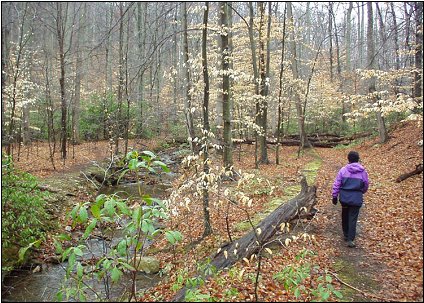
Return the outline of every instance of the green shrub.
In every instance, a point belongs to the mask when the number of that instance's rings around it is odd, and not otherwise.
[[[9,251],[13,247],[24,248],[37,241],[44,238],[47,221],[49,217],[45,209],[45,199],[48,193],[39,191],[36,178],[30,174],[15,169],[11,157],[2,154],[2,207],[1,211],[2,217],[2,262],[9,257],[3,254],[4,250]],[[10,255],[10,259],[17,259],[17,255]],[[17,260],[7,260],[11,262]]]

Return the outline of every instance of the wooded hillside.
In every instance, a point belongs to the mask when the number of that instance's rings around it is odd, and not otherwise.
[[[65,160],[73,150],[70,146],[81,142],[107,139],[111,141],[110,152],[127,151],[128,139],[153,137],[165,133],[168,137],[194,140],[203,129],[214,134],[218,144],[224,146],[226,166],[231,163],[232,140],[237,139],[258,141],[257,162],[268,163],[267,139],[283,142],[286,136],[296,134],[301,147],[310,145],[307,135],[314,133],[351,134],[365,132],[379,134],[381,142],[387,141],[387,126],[422,110],[422,2],[285,3],[197,2],[118,2],[114,3],[64,2],[3,2],[2,7],[2,143],[8,154],[19,152],[19,147],[37,140],[50,141],[50,157],[59,152]]]

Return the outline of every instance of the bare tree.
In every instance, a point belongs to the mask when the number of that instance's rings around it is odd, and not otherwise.
[[[423,90],[422,79],[422,72],[423,68],[422,64],[423,48],[423,2],[415,2],[415,17],[416,37],[415,64],[416,71],[414,73],[414,96],[418,102],[422,103]]]
[[[186,90],[185,107],[185,111],[186,123],[188,134],[190,138],[190,142],[191,150],[194,151],[194,145],[192,141],[195,137],[192,111],[191,82],[189,60],[188,36],[187,22],[188,24],[187,17],[187,6],[186,2],[183,2],[183,33],[184,55],[184,59],[186,67]]]
[[[282,97],[283,87],[283,82],[284,64],[285,52],[286,24],[286,13],[287,7],[286,5],[284,9],[283,20],[283,32],[282,41],[281,60],[279,78],[279,83],[278,106],[278,114],[277,127],[277,131],[276,138],[277,136],[276,157],[276,164],[279,164],[279,155],[280,137],[282,126],[281,126],[283,119],[283,105],[281,101]]]
[[[223,157],[224,167],[229,170],[233,164],[232,154],[232,150],[231,115],[231,93],[230,80],[229,69],[231,57],[231,51],[229,48],[229,39],[228,34],[229,28],[228,11],[229,7],[227,2],[220,2],[220,15],[221,35],[221,42],[222,58],[221,56],[223,78],[222,82],[223,118],[224,124],[223,137],[224,153]]]
[[[17,92],[18,80],[21,75],[21,69],[22,59],[24,48],[27,43],[28,39],[24,37],[24,29],[26,17],[28,13],[28,5],[27,2],[24,7],[22,15],[21,20],[19,20],[19,39],[16,56],[15,63],[14,65],[10,67],[12,75],[11,79],[12,83],[12,90],[9,96],[11,106],[11,110],[9,122],[8,136],[6,152],[9,156],[11,153],[11,149],[12,143],[16,140],[15,136],[15,124],[17,101]]]
[[[296,53],[296,46],[294,34],[293,30],[294,28],[294,20],[292,10],[292,6],[291,2],[287,2],[287,15],[289,26],[291,29],[289,33],[290,35],[290,41],[289,45],[291,53],[291,66],[294,80],[299,78],[298,65],[298,59]],[[304,111],[302,108],[302,101],[298,92],[294,91],[294,95],[297,115],[299,136],[300,142],[299,151],[310,145],[307,139],[305,130],[304,119],[305,121]]]
[[[121,124],[122,112],[123,95],[124,85],[124,13],[123,2],[119,2],[119,9],[120,15],[119,13],[120,18],[119,23],[119,38],[118,59],[119,63],[118,68],[119,72],[118,73],[118,84],[117,95],[118,109],[116,114],[115,125],[114,124],[115,130],[114,138],[115,146],[115,155],[117,155],[119,151],[119,139],[122,129],[122,122]]]
[[[376,65],[375,42],[374,41],[373,16],[372,2],[367,2],[368,21],[367,32],[367,57],[368,67],[371,69],[375,69]],[[378,106],[376,113],[379,132],[380,142],[383,143],[388,140],[388,136],[387,131],[385,125],[384,117],[382,115],[380,106]],[[376,79],[374,75],[369,81],[368,91],[371,95],[373,99],[378,98],[372,95],[376,92]]]
[[[209,79],[207,59],[207,31],[208,25],[209,3],[205,1],[205,7],[203,20],[202,37],[202,65],[204,84],[204,88],[203,105],[202,109],[203,113],[203,135],[206,139],[206,142],[203,142],[203,170],[205,175],[209,175],[209,166],[208,162],[209,158],[208,147],[208,138],[210,129],[209,120],[209,86],[210,88]],[[204,228],[203,237],[206,237],[212,233],[212,229],[210,220],[209,205],[209,194],[207,181],[202,181],[204,182],[203,189],[203,202],[204,224]]]

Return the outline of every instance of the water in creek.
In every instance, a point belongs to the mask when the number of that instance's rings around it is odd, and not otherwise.
[[[56,294],[64,282],[66,262],[60,264],[43,264],[41,272],[33,272],[35,268],[29,269],[14,270],[6,276],[2,282],[2,289],[1,300],[10,302],[15,301],[26,302],[57,301]],[[116,193],[123,198],[138,196],[140,188],[143,195],[147,194],[157,198],[164,198],[168,195],[168,191],[173,175],[169,175],[165,178],[161,177],[154,185],[139,184],[135,183],[102,188],[99,193],[110,194]],[[106,286],[104,282],[99,282],[96,278],[87,280],[87,282],[104,300],[108,291],[110,300],[117,301],[128,297],[128,291],[125,295],[126,290],[130,289],[130,276],[122,277],[119,283],[111,283]],[[86,243],[88,250],[82,258],[88,259],[94,256],[101,256],[106,245],[112,247],[120,241],[119,230],[114,230],[114,237],[112,241],[104,240],[100,238],[90,238]],[[161,279],[159,274],[146,274],[138,271],[136,279],[136,288],[139,289],[151,287],[158,283]],[[99,301],[92,291],[86,300],[90,301]]]

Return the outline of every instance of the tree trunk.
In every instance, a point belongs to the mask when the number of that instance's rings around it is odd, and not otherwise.
[[[80,47],[81,41],[85,36],[84,32],[85,26],[85,17],[87,13],[87,5],[85,2],[84,6],[83,15],[78,18],[77,25],[77,31],[78,29],[76,40],[76,51],[75,84],[75,90],[73,103],[72,110],[72,144],[80,144],[79,124],[80,116],[80,104],[81,92],[82,70],[82,50]]]
[[[257,64],[256,51],[256,44],[254,38],[254,13],[253,6],[252,2],[249,2],[249,26],[248,26],[250,46],[252,55],[252,64],[254,76],[253,80],[255,85],[255,95],[259,96],[260,92],[259,77],[259,73]],[[258,168],[258,153],[257,149],[258,133],[255,129],[255,141],[256,139],[255,146],[255,167]],[[259,103],[257,100],[256,104],[255,123],[259,126],[259,113],[260,109],[259,107]]]
[[[390,2],[391,8],[391,12],[393,21],[393,25],[394,37],[393,35],[394,40],[395,54],[396,70],[399,70],[400,68],[399,46],[399,32],[398,28],[396,15],[394,7],[393,2]]]
[[[353,8],[353,2],[349,2],[349,6],[347,11],[346,28],[346,47],[345,45],[346,53],[346,69],[349,73],[351,70],[351,66],[352,68],[351,61],[351,37],[352,29],[351,16]]]
[[[15,124],[17,101],[17,90],[19,75],[20,77],[21,62],[24,46],[24,26],[27,13],[28,4],[26,4],[24,10],[21,22],[20,21],[19,32],[18,53],[17,53],[13,76],[12,81],[12,92],[10,97],[11,109],[9,124],[8,136],[7,140],[8,144],[6,150],[7,155],[11,155],[11,147],[16,138],[15,137]],[[3,76],[3,69],[2,74]]]
[[[373,29],[373,15],[372,2],[367,2],[368,14],[367,40],[367,57],[368,67],[371,69],[375,69],[376,62],[375,55],[375,49]],[[376,113],[379,132],[380,143],[384,143],[388,140],[388,136],[384,120],[380,108],[378,108]],[[376,80],[373,76],[369,81],[369,85],[368,90],[369,94],[373,94],[376,90]]]
[[[190,142],[191,150],[194,152],[195,149],[192,141],[195,137],[194,128],[193,117],[191,109],[192,108],[191,83],[189,60],[188,34],[187,7],[186,2],[183,2],[183,33],[184,55],[184,59],[186,67],[185,71],[186,73],[186,88],[185,109],[185,113],[187,129]]]
[[[130,112],[131,100],[128,89],[130,85],[129,78],[128,60],[129,56],[129,46],[130,26],[130,22],[128,17],[126,21],[127,23],[126,38],[125,47],[124,45],[125,51],[125,56],[124,60],[125,72],[124,70],[125,76],[125,98],[127,102],[126,114],[125,121],[124,138],[125,142],[124,151],[124,155],[126,155],[128,151],[129,132],[130,124]]]
[[[206,137],[206,142],[203,142],[203,171],[205,175],[209,175],[209,165],[208,163],[209,159],[208,151],[210,126],[209,125],[209,78],[207,60],[207,29],[208,25],[209,3],[205,1],[205,7],[203,19],[202,40],[202,64],[204,83],[203,110],[203,136]],[[210,235],[212,233],[212,229],[210,220],[209,205],[209,185],[206,177],[203,181],[203,202],[204,224],[204,228],[203,237]]]
[[[423,3],[421,2],[415,2],[415,12],[416,34],[416,43],[415,60],[415,64],[416,70],[414,73],[414,96],[418,104],[422,104],[423,100],[422,99],[423,93],[422,74],[423,68],[422,64],[423,50]]]
[[[261,135],[259,136],[260,150],[261,150],[260,163],[264,164],[268,164],[270,163],[268,159],[267,150],[266,138],[267,134],[267,118],[268,104],[267,99],[269,92],[269,83],[265,83],[269,77],[270,53],[270,49],[269,42],[270,38],[271,22],[271,17],[270,12],[272,3],[268,2],[269,8],[266,42],[266,55],[265,52],[265,45],[263,37],[263,33],[265,13],[263,2],[258,3],[261,14],[261,18],[259,32],[260,54],[260,72],[261,80],[260,93],[263,98],[262,102],[260,102],[259,121],[262,131]],[[265,55],[266,57],[266,63],[265,60]]]
[[[353,8],[353,3],[349,1],[349,5],[347,13],[346,23],[346,43],[345,47],[346,53],[346,71],[348,76],[352,70],[352,66],[351,61],[352,60],[351,53],[351,37],[352,29],[351,16]],[[346,103],[342,100],[342,121],[343,125],[346,125],[346,117],[343,115],[348,111]],[[345,86],[345,88],[347,87],[349,86]]]
[[[329,53],[330,71],[330,80],[332,83],[333,79],[333,43],[332,45],[333,37],[333,33],[332,24],[333,20],[332,15],[332,2],[329,2],[329,17],[328,21],[329,41]]]
[[[24,145],[28,145],[29,144],[31,140],[30,136],[29,121],[29,114],[30,110],[28,102],[23,105],[22,112],[22,130],[23,128],[22,135],[23,143]]]
[[[233,165],[232,150],[231,116],[231,100],[230,102],[231,94],[229,68],[231,57],[231,50],[229,49],[229,45],[228,30],[224,30],[224,28],[228,29],[228,11],[229,7],[227,2],[220,2],[220,23],[223,28],[221,29],[223,33],[221,35],[222,58],[221,60],[222,64],[223,78],[223,82],[222,86],[223,90],[222,96],[223,104],[223,120],[224,124],[223,135],[223,143],[224,147],[223,150],[224,154],[223,156],[224,168],[229,169]]]
[[[118,71],[118,82],[117,97],[118,107],[115,121],[114,125],[115,129],[114,139],[115,147],[115,155],[117,155],[119,151],[119,138],[122,132],[122,105],[123,99],[124,77],[124,55],[123,51],[124,43],[123,38],[124,40],[124,19],[123,6],[123,2],[120,2],[119,5],[120,16],[119,27],[119,43],[118,58],[119,62]]]
[[[378,18],[377,17],[378,21],[379,28],[378,30],[380,38],[380,46],[379,48],[382,55],[382,63],[378,65],[380,69],[387,70],[389,66],[388,67],[387,49],[387,45],[386,40],[387,40],[385,32],[385,28],[382,14],[378,2],[376,2],[376,7]]]
[[[66,20],[63,19],[64,17],[63,15],[62,2],[56,3],[57,9],[57,22],[56,26],[57,32],[57,36],[59,48],[60,76],[59,81],[60,85],[61,107],[61,158],[65,161],[67,154],[67,145],[66,147],[67,139],[67,102],[66,98],[65,77],[65,53],[64,49]],[[66,3],[65,15],[65,19],[66,19],[67,9],[68,4]]]
[[[283,111],[281,99],[282,97],[282,93],[284,65],[285,51],[286,26],[286,9],[287,7],[285,5],[283,17],[284,18],[283,22],[282,45],[281,60],[279,78],[279,85],[278,106],[278,114],[277,127],[277,131],[276,138],[277,136],[276,157],[276,162],[277,166],[280,163],[279,158],[279,151],[280,141],[281,126],[283,119]]]
[[[407,8],[408,2],[404,2],[404,10],[405,28],[405,32],[404,36],[405,38],[404,51],[408,54],[412,53],[411,52],[410,33],[411,27],[411,23],[412,7],[411,5],[409,13]],[[410,55],[406,55],[406,59],[404,63],[404,68],[409,67],[412,65],[411,60],[411,56]]]
[[[173,28],[173,46],[174,50],[172,54],[173,62],[173,69],[174,69],[172,77],[173,79],[173,109],[171,115],[171,120],[174,125],[177,123],[177,112],[178,108],[177,105],[179,86],[178,67],[179,57],[177,32],[178,30],[177,24],[178,16],[178,8],[176,8],[175,11],[174,21]]]
[[[47,131],[49,150],[49,156],[53,169],[56,170],[54,159],[54,157],[56,150],[56,136],[54,124],[54,105],[52,101],[50,89],[49,65],[48,64],[49,60],[46,50],[45,53],[45,78],[46,82],[45,87],[46,108],[47,124]],[[48,49],[45,45],[44,50]]]
[[[290,35],[290,40],[291,60],[291,64],[293,76],[294,80],[299,78],[298,67],[296,52],[296,46],[293,29],[294,22],[292,10],[292,6],[291,2],[287,2],[287,15],[289,23],[291,28]],[[309,146],[309,142],[307,140],[304,123],[304,118],[302,106],[301,99],[298,93],[295,93],[295,102],[298,121],[298,125],[300,141],[299,150],[303,149],[307,146]]]

